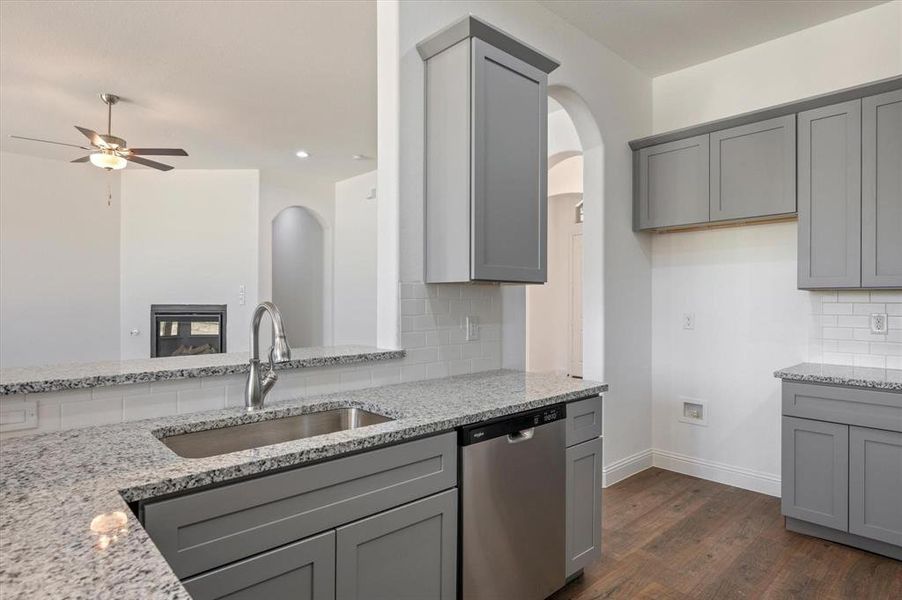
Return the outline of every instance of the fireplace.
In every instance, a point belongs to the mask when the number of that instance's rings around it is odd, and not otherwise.
[[[153,304],[151,308],[151,357],[163,357],[221,353],[226,352],[226,323],[227,305],[163,304]]]

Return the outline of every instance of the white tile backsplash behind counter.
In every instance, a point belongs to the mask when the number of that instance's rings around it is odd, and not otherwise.
[[[811,293],[812,314],[810,330],[809,361],[814,362],[883,368],[902,369],[902,290],[875,291],[827,291]],[[888,315],[888,329],[886,334],[873,334],[870,328],[870,316],[875,313],[884,313]]]

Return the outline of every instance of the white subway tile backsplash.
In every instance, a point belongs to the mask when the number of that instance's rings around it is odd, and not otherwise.
[[[438,362],[434,363],[426,364],[426,378],[431,379],[445,377],[449,376],[449,368],[447,362]]]
[[[402,333],[401,339],[402,347],[409,350],[410,349],[422,347],[427,345],[427,332],[408,332],[406,333]]]
[[[886,356],[886,368],[897,369],[902,369],[902,356]]]
[[[424,364],[412,364],[401,367],[401,381],[404,382],[418,381],[426,379],[426,368]]]
[[[373,368],[372,371],[372,382],[373,386],[391,385],[392,384],[399,383],[401,379],[400,374],[402,369],[398,366],[393,367]]]
[[[886,311],[888,315],[902,316],[902,303],[886,303]]]
[[[178,392],[165,392],[156,394],[130,395],[123,398],[122,413],[122,420],[126,421],[160,417],[176,414],[178,410]]]
[[[853,315],[853,304],[849,303],[828,303],[822,305],[822,310],[823,314],[832,315]]]
[[[856,355],[854,358],[854,366],[876,368],[886,368],[886,357],[874,355],[865,354],[861,355]]]
[[[823,330],[823,339],[844,340],[850,340],[854,339],[854,329],[846,328],[825,327]]]
[[[836,319],[835,326],[841,327],[862,328],[869,328],[869,317],[860,315],[858,316],[843,316],[833,317]]]
[[[225,407],[226,402],[225,398],[226,394],[226,390],[224,386],[219,387],[209,387],[201,389],[191,389],[178,391],[178,413],[182,414],[212,410],[221,409]]]
[[[837,291],[837,302],[850,302],[854,303],[861,302],[870,302],[870,292],[863,290],[856,290],[852,291]]]
[[[121,396],[107,396],[109,397],[93,398],[86,400],[60,402],[60,428],[66,429],[119,422],[123,419],[123,401]]]
[[[902,303],[902,290],[876,290],[870,292],[870,296],[871,302],[885,302]]]
[[[886,303],[857,303],[853,305],[854,309],[854,314],[868,316],[874,313],[886,313]]]
[[[450,376],[467,374],[471,373],[472,368],[471,361],[467,359],[462,360],[451,360],[449,363],[449,374]]]
[[[401,301],[401,314],[409,316],[418,315],[426,314],[426,301],[423,299],[405,299]]]
[[[870,353],[874,355],[902,356],[902,343],[894,343],[888,342],[884,343],[878,342],[872,342],[870,345]]]

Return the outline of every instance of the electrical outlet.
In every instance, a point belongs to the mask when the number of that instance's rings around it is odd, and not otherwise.
[[[694,330],[695,326],[695,313],[683,313],[682,320],[682,328],[686,330]]]
[[[874,313],[870,315],[870,329],[873,334],[888,334],[888,321],[886,313]]]
[[[479,324],[478,317],[474,316],[467,316],[465,322],[466,335],[465,337],[466,341],[473,341],[479,339]]]

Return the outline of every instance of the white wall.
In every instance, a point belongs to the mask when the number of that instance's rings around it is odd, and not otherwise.
[[[289,344],[293,347],[323,346],[323,319],[324,289],[323,272],[325,248],[323,228],[313,213],[304,207],[292,206],[282,210],[272,222],[272,253],[273,283],[272,300],[279,307]]]
[[[780,383],[771,376],[775,369],[806,360],[824,357],[808,340],[824,337],[811,294],[796,290],[796,223],[783,223],[684,233],[653,235],[653,283],[654,461],[659,465],[769,493],[779,494]],[[680,127],[899,74],[902,70],[902,5],[896,1],[654,79],[654,122],[656,131]],[[676,421],[681,395],[708,401],[709,425],[705,428]],[[682,330],[680,317],[687,312],[695,313],[695,331]],[[835,352],[831,358],[853,360],[852,354]],[[851,323],[849,330],[836,335],[855,335]]]
[[[247,351],[249,315],[257,301],[257,228],[259,177],[257,170],[179,170],[167,172],[134,169],[122,172],[121,281],[121,353],[123,359],[148,357],[150,352],[149,310],[151,304],[227,304],[227,351]],[[246,286],[246,304],[239,304],[239,286]],[[133,328],[142,332],[137,336],[129,335]]]
[[[281,211],[291,206],[302,206],[315,213],[322,227],[325,251],[323,255],[323,315],[321,321],[323,345],[332,345],[332,291],[333,287],[332,258],[334,214],[334,182],[323,179],[306,177],[290,171],[265,170],[260,172],[258,241],[259,245],[258,276],[258,294],[260,301],[273,299],[272,222]],[[261,344],[265,344],[269,338],[269,329],[265,328],[261,335]]]
[[[694,66],[654,78],[654,131],[661,132],[860,84],[865,82],[898,75],[902,69],[902,2],[896,0]]]
[[[376,186],[377,172],[373,171],[335,183],[334,268],[333,312],[334,328],[334,344],[351,344],[376,345],[377,285],[377,199],[371,195]]]
[[[117,359],[119,355],[119,174],[107,173],[89,165],[37,158],[3,152],[0,156],[0,315],[0,366],[5,367]],[[112,191],[112,202],[108,205],[108,190]]]
[[[401,282],[420,282],[423,275],[423,64],[414,46],[422,39],[471,12],[561,61],[562,66],[550,75],[550,93],[567,108],[579,131],[586,161],[585,260],[584,282],[585,330],[585,377],[609,382],[611,390],[605,401],[605,463],[621,476],[648,457],[651,443],[650,326],[651,303],[650,240],[632,232],[631,156],[626,142],[651,128],[651,81],[633,66],[541,6],[531,2],[445,2],[425,1],[399,3],[400,104],[398,108],[400,155],[399,182]],[[380,191],[394,175],[392,169],[383,169],[383,130],[380,126]],[[522,355],[523,317],[510,325],[511,335],[505,339],[516,339]],[[501,304],[501,288],[486,287],[491,302]],[[380,104],[380,118],[394,107]],[[574,116],[574,105],[584,110]]]

